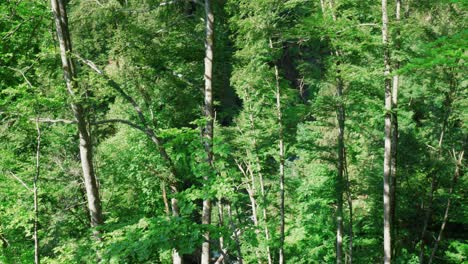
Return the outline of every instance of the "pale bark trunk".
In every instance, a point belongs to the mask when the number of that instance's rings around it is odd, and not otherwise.
[[[91,227],[97,227],[103,223],[102,211],[97,182],[94,170],[93,161],[93,154],[91,137],[87,128],[88,126],[86,121],[85,112],[81,104],[72,101],[71,107],[76,120],[79,134],[79,146],[81,163],[84,179],[90,217]],[[73,60],[71,56],[72,48],[69,32],[65,4],[63,0],[51,0],[51,4],[55,19],[56,29],[59,42],[62,65],[67,88],[71,97],[76,101],[76,96],[80,93],[77,92],[78,86],[76,82],[77,74]],[[100,239],[98,231],[94,230],[94,234],[97,239]]]
[[[278,135],[279,143],[279,165],[280,187],[280,232],[279,255],[279,264],[284,264],[285,260],[284,253],[285,227],[285,197],[284,180],[285,174],[284,169],[285,157],[284,159],[285,152],[284,148],[283,125],[281,103],[281,92],[279,80],[279,73],[277,65],[275,63],[274,70],[275,74],[276,94],[276,102],[277,118],[279,129]],[[273,48],[273,43],[270,38],[270,48],[274,49]]]
[[[205,60],[204,58],[205,70],[204,77],[205,81],[204,98],[204,115],[206,119],[206,124],[203,131],[203,137],[207,158],[207,162],[211,168],[212,167],[213,157],[212,146],[213,148],[213,127],[214,123],[213,104],[212,77],[213,79],[213,62],[214,52],[213,48],[214,44],[214,15],[211,8],[211,0],[205,0],[205,16],[206,28],[205,51]],[[208,231],[204,235],[204,241],[202,244],[202,249],[201,264],[209,264],[210,260],[210,235]],[[211,224],[211,200],[209,199],[203,200],[202,224],[207,225]],[[205,180],[208,181],[209,177],[205,175]]]
[[[456,165],[455,171],[452,180],[451,186],[449,190],[448,198],[443,220],[438,236],[434,244],[431,255],[429,259],[428,264],[432,264],[434,258],[440,242],[446,225],[448,221],[449,211],[451,204],[451,196],[454,190],[457,181],[460,175],[460,169],[462,165],[463,158],[464,152],[462,151],[459,155],[458,159],[456,159]],[[454,157],[456,158],[456,156],[454,152]]]
[[[397,113],[398,105],[398,93],[400,77],[397,73],[393,78],[392,89],[392,135],[391,158],[391,198],[390,196],[391,204],[391,219],[393,243],[392,247],[394,252],[396,250],[395,245],[396,237],[397,233],[396,214],[396,200],[397,178],[397,159],[398,137],[398,117]],[[396,0],[396,21],[398,24],[396,28],[396,32],[395,47],[398,51],[400,48],[400,18],[401,0]],[[400,66],[399,61],[396,61],[394,66],[397,71]]]
[[[385,136],[384,159],[383,191],[384,213],[384,264],[391,264],[391,199],[390,189],[391,173],[391,158],[392,124],[391,120],[392,102],[392,91],[390,75],[390,57],[388,35],[388,25],[387,4],[387,0],[382,0],[382,36],[384,52],[384,63],[385,71],[384,69],[385,91]]]
[[[226,258],[227,250],[224,245],[224,237],[220,235],[219,240],[221,255],[218,259],[216,263],[222,263],[224,264],[227,260]],[[224,210],[223,205],[221,199],[218,202],[218,210],[219,226],[222,227],[224,226]]]
[[[39,264],[40,262],[40,253],[38,233],[39,218],[38,197],[38,181],[40,174],[40,158],[41,136],[41,132],[38,121],[36,118],[37,141],[36,158],[36,171],[33,183],[34,206],[34,247],[35,251],[34,256],[35,260],[35,264]]]

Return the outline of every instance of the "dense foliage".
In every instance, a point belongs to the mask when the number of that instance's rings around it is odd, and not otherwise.
[[[360,0],[209,0],[214,14],[214,66],[212,75],[215,115],[212,164],[206,163],[206,149],[201,135],[207,120],[203,113],[204,100],[205,12],[204,1],[178,0],[77,0],[65,1],[73,51],[68,54],[76,63],[78,94],[70,96],[65,85],[54,15],[47,0],[7,0],[0,3],[0,263],[32,263],[34,259],[34,227],[37,222],[38,255],[43,263],[172,263],[174,252],[178,252],[185,263],[199,263],[204,232],[210,233],[212,263],[279,263],[279,252],[284,248],[285,263],[345,263],[381,263],[383,259],[383,196],[382,182],[384,155],[384,54],[388,49],[391,60],[391,78],[399,77],[398,106],[392,109],[398,135],[392,223],[392,262],[397,263],[468,263],[468,189],[463,152],[466,147],[468,96],[465,62],[467,58],[466,2],[451,0],[413,1],[388,1],[390,44],[382,45],[382,7],[380,1]],[[82,106],[93,149],[93,162],[98,183],[104,223],[90,228],[90,216],[81,165],[78,133],[70,104]],[[284,196],[285,236],[283,246],[281,227],[281,164],[284,168]],[[337,220],[343,214],[343,256],[337,256]],[[202,203],[207,200],[212,202],[211,224],[202,224]],[[340,148],[340,119],[344,124],[343,144]],[[34,190],[37,190],[38,210],[34,210]],[[401,20],[395,19],[397,10],[401,13]],[[174,214],[174,201],[180,211]]]

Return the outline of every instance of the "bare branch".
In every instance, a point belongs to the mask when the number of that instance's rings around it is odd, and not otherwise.
[[[27,190],[32,192],[32,188],[31,190],[26,183],[21,179],[13,173],[10,171],[11,176],[13,177],[23,185]]]
[[[131,127],[132,127],[145,133],[146,134],[147,132],[143,127],[139,126],[136,124],[128,120],[120,119],[110,119],[106,120],[102,120],[94,122],[91,124],[96,125],[110,123],[120,123],[128,125]]]
[[[25,80],[29,87],[32,88],[32,84],[31,83],[25,75],[25,71],[23,71],[19,69],[7,66],[6,68],[7,68],[16,72],[20,73]],[[28,71],[31,66],[25,70]]]
[[[29,120],[34,121],[36,121],[42,123],[58,123],[71,124],[75,124],[78,122],[75,120],[59,119],[41,118],[34,118]]]

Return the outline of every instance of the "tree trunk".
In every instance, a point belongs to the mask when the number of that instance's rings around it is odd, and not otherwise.
[[[336,186],[337,198],[337,203],[336,222],[337,226],[336,239],[336,260],[337,264],[341,264],[343,255],[343,210],[344,176],[344,140],[345,118],[345,114],[344,107],[342,102],[343,98],[342,90],[343,88],[343,84],[340,78],[338,77],[336,89],[339,102],[337,114],[338,120],[338,169]]]
[[[227,248],[225,248],[224,241],[224,237],[222,236],[219,237],[219,242],[221,255],[216,263],[226,263],[226,261],[228,261],[226,257],[227,252]],[[224,210],[223,205],[221,199],[219,199],[218,202],[218,210],[219,226],[222,228],[224,225]]]
[[[213,93],[212,88],[213,68],[214,24],[214,15],[211,8],[211,0],[205,0],[205,16],[206,28],[205,51],[205,57],[204,61],[205,67],[204,80],[205,78],[204,101],[204,115],[206,119],[206,124],[203,131],[203,137],[205,149],[207,156],[206,161],[212,169],[213,155],[212,149],[213,143],[213,127],[214,123],[213,104]],[[209,264],[210,258],[210,235],[208,231],[204,235],[204,241],[202,244],[202,249],[201,264]],[[203,202],[202,224],[207,225],[211,224],[211,200],[206,198]],[[206,175],[205,180],[207,183],[210,177]]]
[[[420,247],[419,264],[423,264],[424,258],[424,254],[425,240],[424,240],[428,225],[432,212],[433,195],[435,191],[436,182],[435,184],[435,175],[433,174],[431,178],[431,189],[428,204],[425,215],[422,232],[421,235]]]
[[[348,264],[352,264],[353,260],[353,210],[353,206],[351,193],[351,189],[348,171],[347,166],[348,166],[346,152],[346,148],[344,148],[344,164],[346,179],[346,186],[347,200],[349,211],[349,229],[348,233],[349,239],[349,244],[348,246],[349,250],[348,257],[349,261]]]
[[[86,121],[85,111],[82,105],[78,102],[80,98],[76,98],[79,94],[77,81],[76,83],[77,74],[73,60],[71,56],[72,48],[69,32],[65,4],[63,0],[51,0],[51,4],[55,19],[56,29],[59,42],[62,65],[67,88],[70,95],[73,99],[71,106],[74,116],[76,120],[79,134],[79,146],[81,163],[84,179],[90,217],[91,227],[97,227],[103,223],[102,211],[97,182],[93,165],[93,147],[88,129],[88,125]],[[100,239],[98,230],[93,231],[96,238]]]
[[[434,244],[432,252],[428,262],[428,264],[432,264],[434,258],[440,242],[446,225],[448,221],[449,211],[451,204],[451,196],[454,190],[455,186],[456,183],[460,175],[460,169],[462,165],[463,158],[464,152],[462,151],[459,155],[458,159],[456,159],[456,166],[454,174],[452,180],[451,186],[449,190],[449,194],[443,220],[438,236]],[[454,154],[454,158],[456,158],[455,152]]]
[[[276,98],[277,118],[279,129],[278,135],[279,143],[279,165],[280,187],[280,233],[279,256],[279,264],[284,264],[285,261],[284,256],[285,224],[285,201],[284,178],[285,177],[284,166],[285,161],[284,158],[285,152],[284,147],[283,124],[282,118],[281,99],[281,92],[279,80],[279,73],[277,65],[275,63],[274,69],[275,73],[276,89]],[[273,49],[273,43],[270,38],[270,48]]]
[[[390,75],[390,57],[388,35],[388,25],[387,4],[387,0],[382,0],[382,36],[384,52],[384,65],[385,69],[384,71],[385,93],[385,135],[384,158],[383,192],[384,212],[384,264],[391,264],[391,199],[390,188],[391,166],[392,124],[391,120],[392,102],[392,89]]]
[[[397,158],[398,136],[398,117],[397,113],[398,105],[398,93],[400,77],[398,74],[393,76],[392,95],[392,134],[391,157],[391,195],[390,199],[391,203],[391,222],[393,229],[393,235],[392,233],[393,241],[392,249],[396,251],[395,246],[397,228],[396,219],[396,200],[397,178]],[[396,23],[397,21],[396,33],[395,46],[396,50],[400,50],[400,18],[401,0],[396,0]],[[395,70],[398,70],[400,66],[399,61],[395,61],[395,65],[394,66]],[[393,254],[395,255],[394,251]]]
[[[40,156],[41,136],[41,132],[38,121],[36,118],[37,141],[36,158],[36,171],[33,183],[34,208],[34,246],[35,252],[34,254],[35,264],[39,264],[40,262],[40,253],[38,233],[39,216],[38,203],[38,187],[37,185],[40,173]]]

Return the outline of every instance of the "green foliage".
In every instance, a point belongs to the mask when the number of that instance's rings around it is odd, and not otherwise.
[[[342,105],[345,110],[346,165],[353,216],[347,203],[348,193],[344,194],[344,248],[347,255],[351,238],[348,231],[353,230],[353,263],[380,263],[382,258],[382,198],[384,103],[383,55],[380,2],[345,0],[327,1],[291,0],[212,0],[215,19],[214,90],[216,114],[213,145],[214,163],[209,167],[200,131],[206,122],[201,109],[203,105],[205,16],[202,1],[114,0],[66,1],[74,52],[96,64],[134,100],[147,123],[142,123],[134,107],[101,76],[85,65],[77,61],[80,96],[94,147],[94,160],[105,221],[98,229],[102,236],[101,242],[93,239],[81,170],[76,125],[41,122],[41,172],[39,178],[39,239],[42,263],[95,263],[98,255],[102,263],[170,263],[172,250],[177,249],[187,262],[197,262],[204,231],[211,232],[212,256],[220,256],[221,237],[228,263],[235,263],[240,248],[244,263],[266,262],[269,249],[275,264],[278,260],[279,242],[279,132],[284,133],[286,177],[286,227],[285,250],[287,263],[335,263],[337,189],[337,108]],[[436,255],[437,263],[466,263],[468,252],[465,230],[468,217],[466,189],[468,185],[463,161],[453,193],[449,194],[456,165],[452,155],[466,149],[467,121],[466,38],[466,5],[464,1],[438,0],[429,2],[403,1],[401,22],[395,22],[395,2],[389,3],[392,74],[400,77],[398,107],[392,111],[398,116],[397,201],[394,242],[394,263],[419,263],[421,240],[425,241],[424,253],[428,258],[442,222],[448,198],[451,202],[448,221]],[[50,8],[43,0],[9,0],[0,3],[0,263],[31,263],[34,257],[33,228],[34,219],[32,194],[18,179],[31,189],[34,177],[37,133],[34,120],[40,118],[74,120],[69,106],[73,99],[66,93]],[[153,131],[161,142],[159,146],[143,131],[115,122],[96,125],[96,121],[122,119]],[[212,200],[212,224],[201,225],[202,200]],[[279,85],[282,120],[280,131],[277,105],[277,80]],[[171,199],[178,199],[179,216],[172,215]],[[430,202],[427,234],[420,236]],[[337,96],[337,87],[341,82],[344,94]],[[166,151],[172,163],[164,157],[162,149]]]

